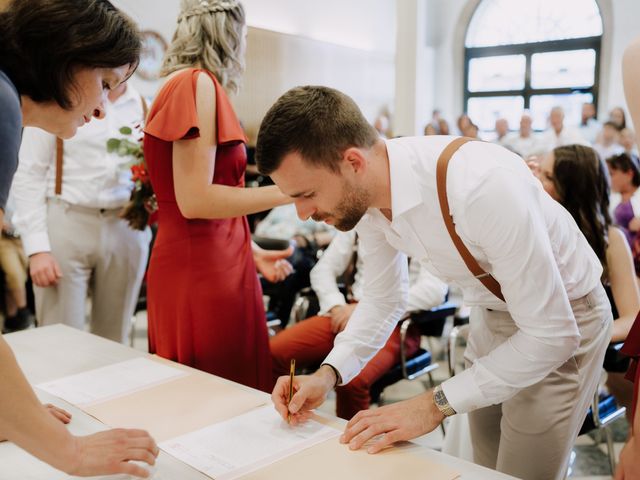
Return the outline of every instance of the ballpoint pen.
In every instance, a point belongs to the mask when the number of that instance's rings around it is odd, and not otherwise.
[[[293,385],[295,369],[295,359],[291,359],[290,366],[290,377],[289,392],[289,396],[287,405],[289,405],[292,399],[293,395]],[[287,417],[287,422],[290,423],[291,418],[291,414],[289,411]]]

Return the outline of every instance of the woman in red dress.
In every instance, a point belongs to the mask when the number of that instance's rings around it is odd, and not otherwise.
[[[168,75],[150,110],[145,129],[144,150],[151,180],[159,205],[158,234],[152,253],[148,275],[149,352],[267,392],[271,386],[271,372],[266,323],[261,289],[256,272],[256,266],[270,279],[278,281],[290,272],[290,265],[284,260],[291,252],[266,253],[253,245],[245,215],[290,202],[276,187],[243,189],[246,161],[245,136],[224,90],[236,90],[244,65],[245,20],[243,7],[236,0],[183,0],[176,32],[163,65],[163,75]]]

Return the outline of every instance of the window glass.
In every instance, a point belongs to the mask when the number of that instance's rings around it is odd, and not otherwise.
[[[564,125],[571,126],[576,126],[580,124],[582,104],[592,102],[593,98],[592,93],[573,93],[575,94],[553,95],[532,95],[530,101],[530,111],[533,121],[533,128],[536,130],[544,130],[548,128],[548,117],[552,108],[556,106],[561,106],[565,114]]]
[[[469,82],[468,87],[471,92],[493,91],[506,90],[519,90],[524,88],[525,76],[526,59],[525,55],[508,55],[504,56],[472,58],[469,63]]]
[[[501,97],[479,97],[469,98],[467,112],[472,121],[484,132],[493,131],[495,127],[495,121],[499,118],[506,118],[509,124],[510,129],[514,130],[518,127],[521,116],[524,110],[524,98],[521,96],[503,96]]]
[[[538,53],[532,54],[531,79],[531,87],[535,89],[550,88],[575,87],[591,87],[594,83],[596,52],[592,49],[579,50]]]
[[[529,0],[524,1],[508,0],[483,0],[476,9],[468,27],[465,43],[466,47],[481,47],[516,44],[589,37],[602,35],[602,22],[598,6],[595,0]]]

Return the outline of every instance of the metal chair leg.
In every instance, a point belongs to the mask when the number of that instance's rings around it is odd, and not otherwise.
[[[611,469],[611,474],[614,475],[616,468],[616,462],[614,446],[613,437],[612,433],[608,425],[603,428],[604,432],[606,441],[607,449],[608,456]]]

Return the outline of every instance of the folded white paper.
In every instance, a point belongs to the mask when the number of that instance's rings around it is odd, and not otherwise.
[[[145,358],[137,358],[73,375],[36,385],[42,390],[75,405],[84,406],[114,398],[174,379],[189,374],[185,371],[156,361]]]
[[[194,468],[217,480],[232,480],[324,441],[337,436],[342,432],[312,420],[297,426],[291,426],[281,419],[271,404],[230,419],[159,444],[161,449]]]

